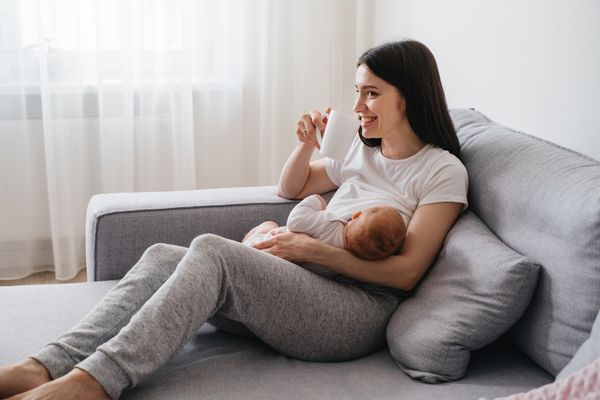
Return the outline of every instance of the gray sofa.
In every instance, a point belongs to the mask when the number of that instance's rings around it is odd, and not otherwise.
[[[514,326],[494,326],[495,318],[487,326],[493,329],[493,339],[473,342],[472,348],[461,349],[472,355],[463,376],[451,382],[431,384],[411,379],[403,370],[411,370],[384,348],[364,358],[341,363],[317,363],[300,361],[280,355],[254,338],[229,334],[206,324],[169,363],[135,388],[123,392],[122,399],[460,399],[492,398],[525,391],[551,382],[587,338],[600,308],[600,163],[555,145],[497,124],[475,110],[460,109],[451,112],[462,146],[463,160],[470,174],[469,215],[479,217],[491,232],[512,250],[538,263],[533,295],[524,297],[528,306],[513,316]],[[248,229],[267,218],[283,223],[295,202],[276,197],[275,187],[256,187],[174,192],[105,194],[94,196],[89,205],[86,231],[88,282],[77,284],[0,287],[0,364],[15,362],[34,352],[73,325],[124,275],[147,247],[159,241],[186,246],[197,235],[209,232],[240,240]],[[432,272],[409,300],[419,305],[419,292],[434,276]],[[487,275],[495,278],[496,271],[489,269]]]

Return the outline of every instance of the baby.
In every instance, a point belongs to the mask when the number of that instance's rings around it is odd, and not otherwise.
[[[397,252],[404,240],[406,233],[406,229],[404,221],[398,210],[392,207],[386,206],[371,207],[355,213],[350,221],[337,218],[326,211],[326,202],[320,195],[312,195],[301,201],[289,214],[286,227],[279,227],[275,222],[269,221],[265,222],[251,230],[244,238],[242,242],[250,246],[271,237],[274,232],[287,230],[299,233],[305,233],[314,238],[335,246],[342,247],[358,257],[367,260],[376,260],[385,258]]]

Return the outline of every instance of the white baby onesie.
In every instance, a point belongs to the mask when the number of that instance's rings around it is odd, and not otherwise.
[[[288,230],[292,232],[301,233],[305,233],[314,238],[334,246],[343,247],[343,228],[347,221],[336,217],[323,208],[323,205],[318,195],[312,195],[307,197],[294,207],[288,217],[286,227],[275,228],[275,232],[279,232]],[[246,239],[243,243],[250,246],[254,244],[268,239],[273,236],[270,232],[262,234],[256,234]]]

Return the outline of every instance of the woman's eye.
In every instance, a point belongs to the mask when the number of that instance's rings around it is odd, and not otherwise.
[[[365,93],[367,97],[375,97],[379,94],[377,92],[368,90],[366,92],[362,92]],[[360,94],[360,90],[359,89],[355,89],[355,92],[358,94]]]

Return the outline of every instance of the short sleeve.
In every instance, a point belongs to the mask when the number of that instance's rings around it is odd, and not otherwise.
[[[338,161],[328,158],[324,158],[325,169],[328,177],[335,185],[339,187],[342,182],[342,168],[343,162]]]
[[[424,183],[419,201],[419,205],[429,204],[443,202],[458,202],[464,205],[463,210],[467,207],[468,203],[467,199],[468,187],[468,176],[465,166],[457,159],[455,159],[433,168],[427,179]]]

